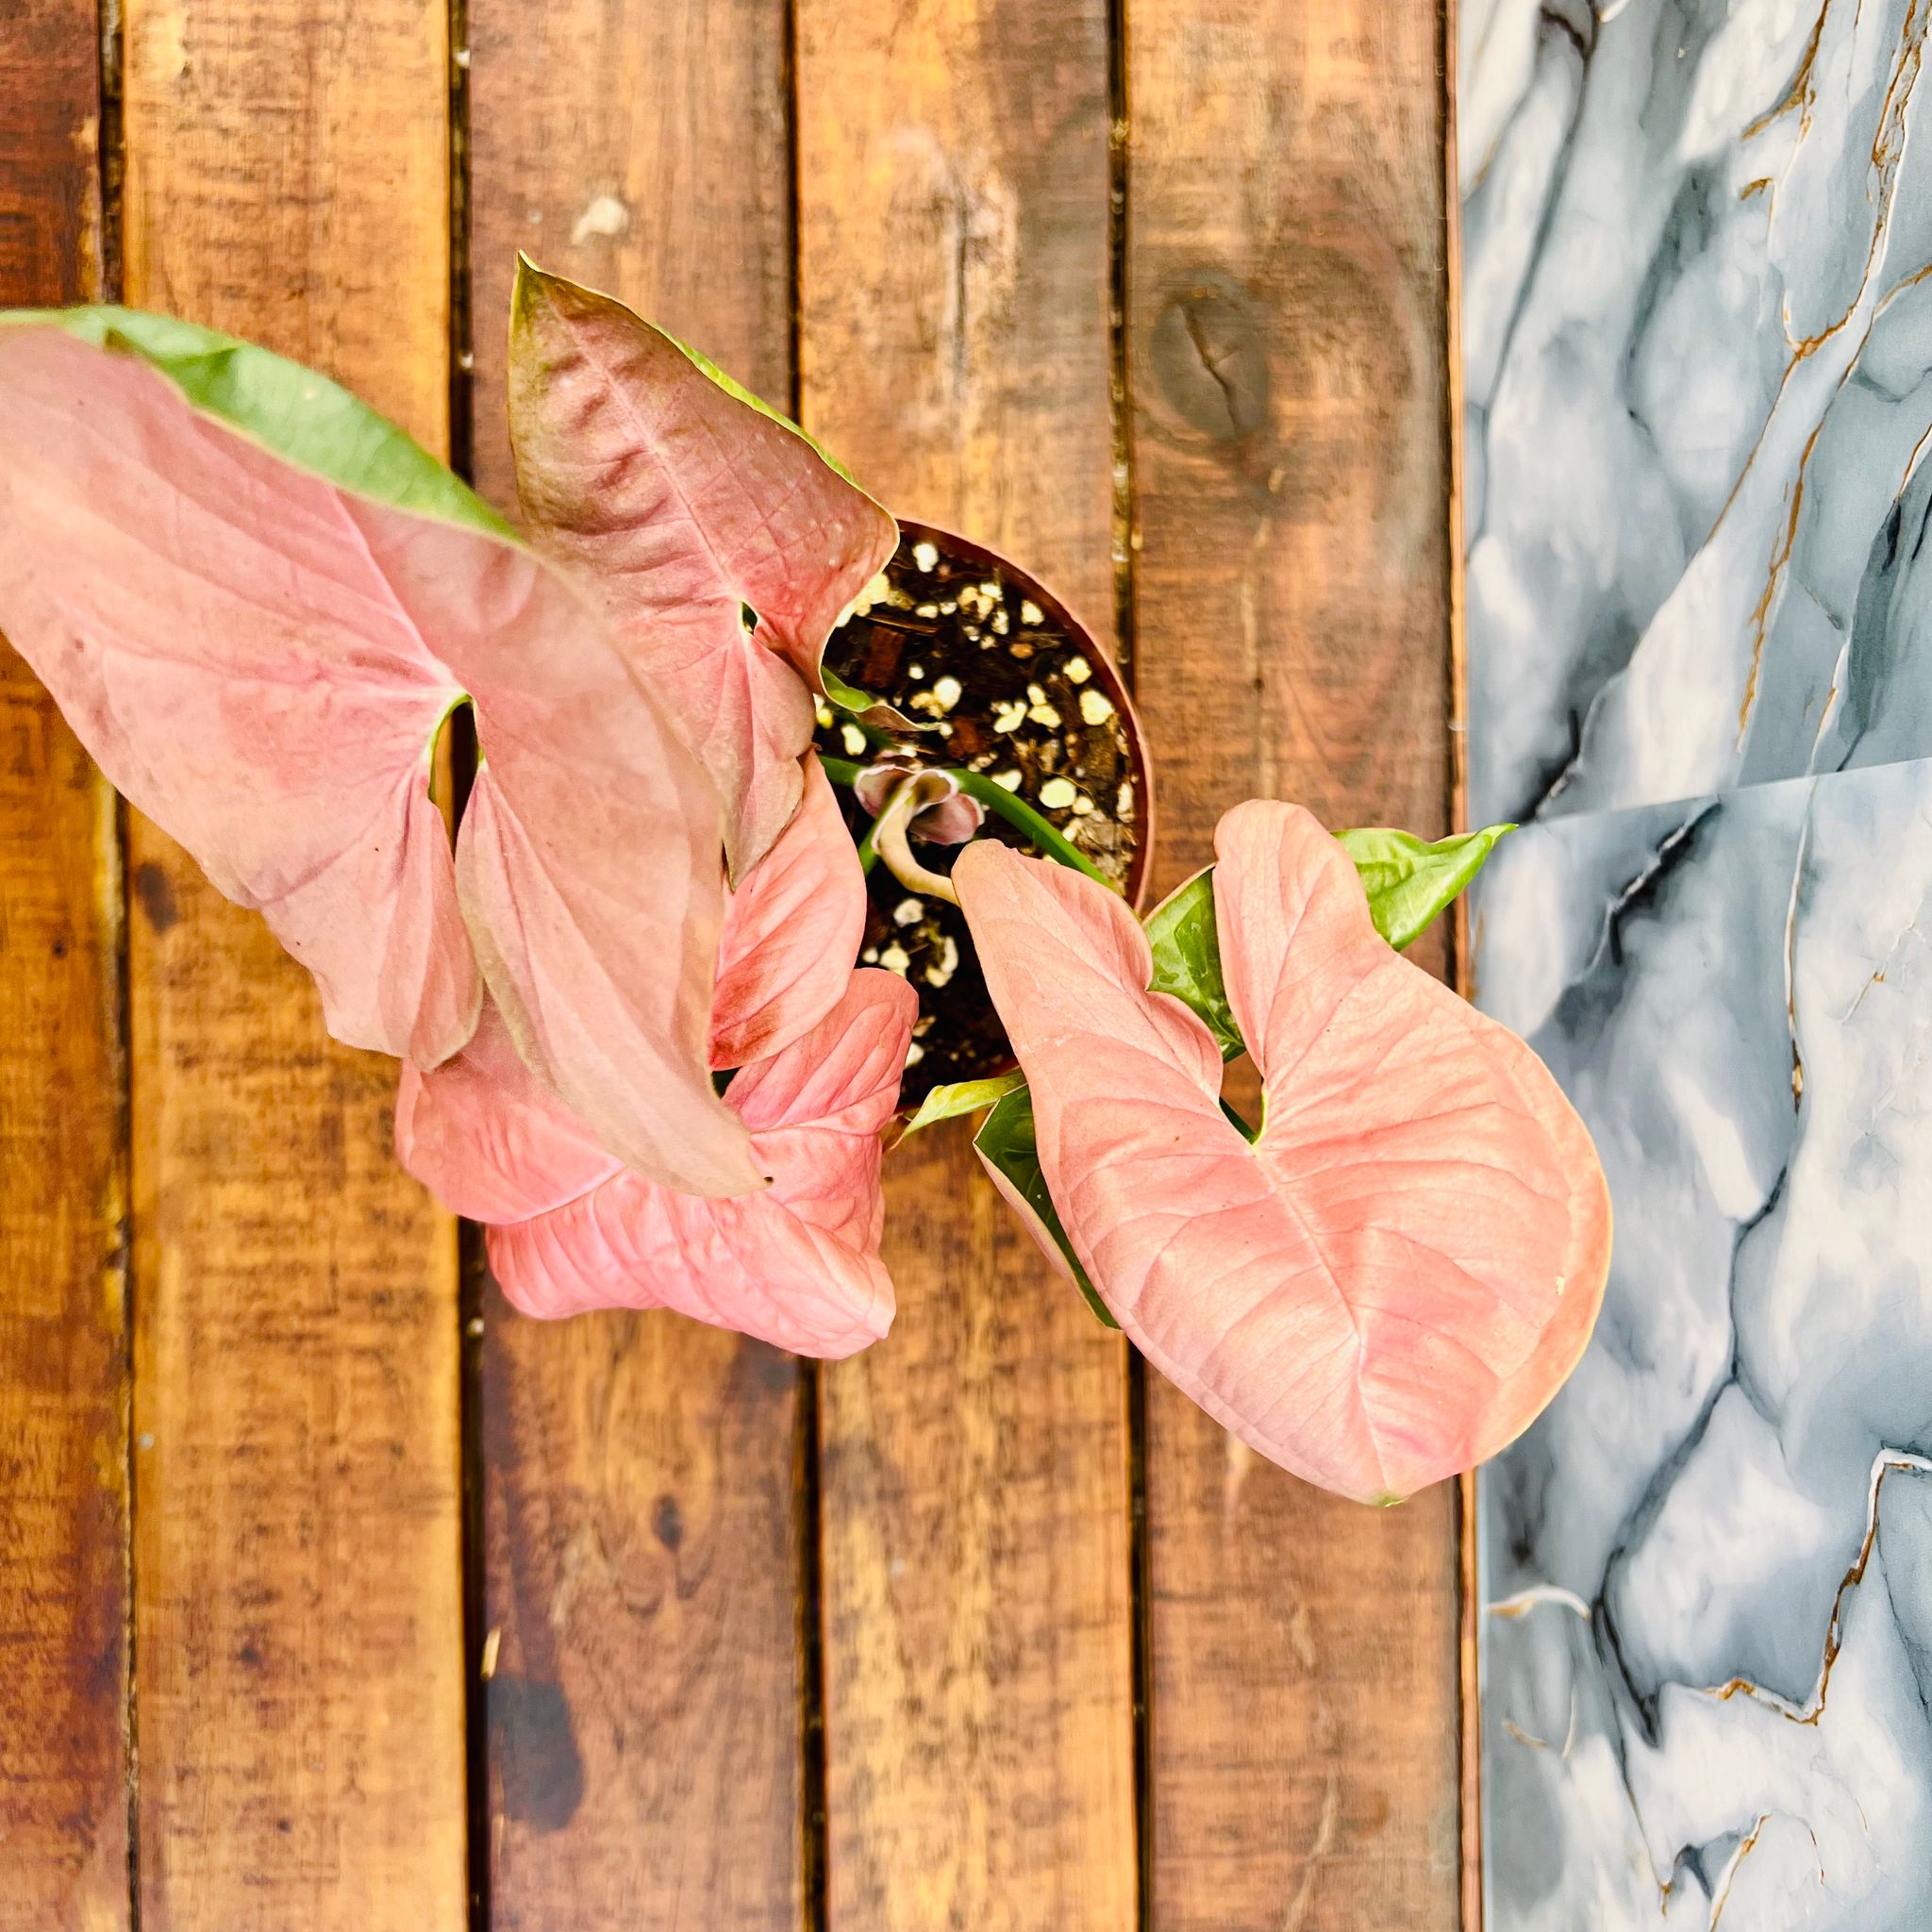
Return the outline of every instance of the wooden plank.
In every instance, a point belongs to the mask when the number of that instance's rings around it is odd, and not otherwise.
[[[887,1250],[900,1309],[888,1340],[824,1375],[822,1413],[829,1927],[838,1932],[896,1926],[1127,1931],[1136,1913],[1126,1377],[1123,1347],[1044,1267],[976,1168],[962,1123],[924,1134],[888,1158]],[[806,420],[895,510],[954,527],[1011,554],[1058,589],[1101,636],[1112,633],[1108,46],[1104,0],[1039,7],[991,0],[798,0],[803,360]]]
[[[120,862],[112,796],[23,661],[0,640],[0,1928],[12,1932],[103,1932],[128,1925],[126,1757],[126,1361],[123,1118],[125,1077],[120,1032]],[[0,307],[70,302],[100,292],[97,55],[92,0],[29,0],[0,32]]]
[[[455,1932],[466,1911],[456,1227],[394,1164],[389,1141],[394,1064],[328,1042],[312,986],[253,917],[224,903],[173,842],[140,822],[130,824],[129,964],[135,1218],[136,1645],[141,1917],[148,1932]],[[348,381],[434,449],[447,441],[446,16],[431,0],[130,0],[126,9],[125,259],[128,299],[253,336]]]
[[[548,268],[610,291],[701,346],[734,375],[783,408],[791,395],[792,249],[787,20],[784,0],[549,0],[539,9],[508,0],[469,0],[473,327],[476,346],[473,444],[477,483],[506,508],[515,502],[503,402],[508,302],[519,248]]]
[[[102,214],[99,172],[98,42],[94,8],[78,0],[29,0],[9,9],[0,40],[0,81],[4,81],[9,111],[0,125],[0,300],[10,306],[40,306],[92,299],[101,292]]]
[[[1442,42],[1441,134],[1444,229],[1445,384],[1449,453],[1448,590],[1449,602],[1452,824],[1468,826],[1467,751],[1465,402],[1461,309],[1462,262],[1458,158],[1457,16],[1454,0],[1444,0]],[[1464,1472],[1457,1485],[1458,1637],[1459,1923],[1463,1932],[1481,1932],[1484,1917],[1482,1841],[1479,1586],[1476,1474]],[[1474,990],[1470,960],[1471,925],[1466,897],[1453,906],[1448,967],[1459,991],[1473,998]]]
[[[1243,0],[1131,0],[1128,339],[1139,514],[1139,692],[1159,760],[1162,878],[1174,882],[1207,860],[1218,814],[1249,794],[1299,798],[1330,824],[1392,823],[1439,833],[1448,813],[1448,520],[1441,25],[1435,6],[1307,0],[1257,10]],[[1457,1912],[1457,1582],[1453,1484],[1380,1513],[1324,1497],[1259,1461],[1158,1377],[1149,1377],[1146,1450],[1152,1676],[1152,1923],[1158,1932],[1450,1928]]]
[[[797,1462],[801,1374],[791,1357],[661,1313],[604,1315],[561,1324],[524,1322],[491,1292],[483,1341],[487,1624],[499,1633],[489,1712],[491,1924],[501,1932],[612,1932],[700,1924],[710,1932],[775,1932],[801,1923],[804,1847]],[[471,0],[472,192],[476,376],[474,440],[479,485],[506,507],[515,499],[504,422],[504,341],[515,251],[618,294],[784,407],[791,391],[787,23],[782,0],[557,0],[535,11],[511,0]]]
[[[796,1928],[802,1918],[801,1727],[793,1459],[799,1376],[794,1359],[760,1344],[666,1317],[599,1315],[546,1327],[521,1320],[492,1292],[488,1303],[484,1392],[489,1623],[501,1636],[488,1696],[491,1814],[491,1924],[500,1932],[547,1932],[566,1915],[574,1932],[620,1927]]]

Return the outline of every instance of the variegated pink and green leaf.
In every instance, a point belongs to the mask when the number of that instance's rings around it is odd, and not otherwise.
[[[844,994],[865,927],[866,890],[859,858],[833,791],[814,755],[805,761],[803,803],[791,822],[729,897],[719,955],[710,1024],[709,1056],[713,1069],[737,1068],[778,1053],[818,1024]]]
[[[1582,1351],[1600,1302],[1610,1249],[1607,1196],[1590,1140],[1546,1070],[1524,1043],[1399,957],[1377,929],[1363,885],[1343,847],[1297,807],[1253,803],[1222,820],[1212,888],[1215,946],[1227,1017],[1263,1074],[1264,1116],[1253,1141],[1221,1110],[1223,1041],[1190,1004],[1158,990],[1149,939],[1120,900],[1074,874],[983,843],[968,848],[953,873],[992,995],[1028,1080],[1041,1171],[1074,1258],[1147,1359],[1262,1454],[1321,1485],[1364,1500],[1389,1501],[1494,1454],[1545,1406]]]
[[[655,695],[630,673],[596,614],[571,585],[408,438],[321,376],[213,332],[129,311],[101,308],[0,317],[0,622],[112,781],[193,855],[223,892],[262,911],[285,945],[314,974],[336,1036],[432,1066],[461,1047],[477,1019],[480,970],[532,1068],[625,1159],[658,1180],[703,1194],[730,1194],[758,1184],[742,1119],[711,1091],[707,1045],[712,977],[724,907],[716,793]],[[434,740],[449,710],[474,704],[483,764],[455,860],[427,788]]]
[[[724,1102],[743,1123],[768,1185],[759,1193],[709,1201],[658,1186],[605,1153],[582,1124],[531,1078],[491,1008],[464,1052],[432,1073],[405,1068],[396,1114],[397,1152],[404,1165],[457,1211],[486,1224],[491,1268],[511,1303],[528,1314],[553,1318],[602,1307],[667,1308],[817,1357],[842,1357],[885,1334],[893,1314],[892,1286],[880,1259],[882,1130],[895,1105],[917,1001],[905,980],[873,968],[851,973],[839,1003],[790,1044],[736,1074]]]
[[[520,497],[536,541],[581,568],[640,675],[661,691],[726,802],[726,842],[732,877],[741,877],[771,845],[800,802],[799,758],[811,739],[824,645],[836,622],[893,553],[897,524],[801,430],[689,348],[611,298],[522,261],[515,289],[508,404]]]

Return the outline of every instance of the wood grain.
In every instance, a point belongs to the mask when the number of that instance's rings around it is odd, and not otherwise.
[[[1123,1348],[1047,1271],[977,1170],[962,1123],[924,1133],[888,1158],[887,1250],[900,1309],[888,1340],[824,1375],[822,1410],[829,1926],[836,1932],[891,1928],[1128,1932],[1136,1908],[1125,1367]],[[1103,637],[1112,633],[1108,35],[1102,0],[797,0],[803,396],[807,422],[896,511],[958,528],[1040,572]]]
[[[500,1634],[488,1692],[492,1925],[500,1932],[619,1927],[793,1928],[801,1923],[803,1835],[793,1449],[799,1377],[794,1359],[744,1339],[657,1316],[599,1315],[544,1326],[521,1319],[492,1291],[487,1306],[484,1392],[490,1624]]]
[[[473,325],[475,346],[474,447],[477,484],[507,508],[515,501],[503,403],[508,304],[519,248],[544,266],[615,294],[703,349],[739,379],[783,409],[791,396],[792,250],[788,33],[785,0],[549,0],[538,8],[508,0],[469,0]]]
[[[1296,798],[1332,824],[1393,823],[1438,835],[1448,814],[1448,584],[1441,25],[1435,7],[1308,0],[1258,10],[1242,0],[1134,0],[1130,18],[1129,341],[1139,515],[1139,691],[1161,773],[1162,876],[1174,882],[1208,859],[1218,814],[1248,794]],[[1457,1915],[1457,1545],[1450,1484],[1383,1513],[1331,1500],[1259,1461],[1158,1377],[1150,1377],[1145,1457],[1151,1582],[1153,1924],[1160,1932],[1447,1931]]]
[[[394,1164],[389,1140],[394,1064],[328,1042],[312,986],[254,918],[221,900],[177,846],[138,821],[129,833],[135,1292],[136,1637],[141,1914],[145,1932],[455,1932],[466,1913],[456,1227]],[[426,0],[130,0],[126,10],[125,257],[128,299],[255,337],[349,382],[433,449],[447,436],[448,231],[445,14]]]
[[[0,640],[0,1927],[6,1932],[106,1932],[129,1924],[126,1774],[126,1358],[123,1118],[125,1076],[120,1031],[120,862],[112,796],[23,661]],[[95,9],[75,0],[28,0],[0,25],[0,307],[67,303],[101,292]]]
[[[661,1313],[605,1315],[560,1324],[525,1322],[491,1294],[483,1341],[487,1622],[500,1641],[489,1689],[491,1921],[499,1932],[626,1932],[691,1924],[715,1932],[775,1932],[802,1922],[805,1851],[798,1460],[801,1371],[791,1357]],[[537,10],[509,0],[471,0],[472,219],[476,368],[474,440],[479,486],[506,507],[515,499],[504,419],[505,328],[516,251],[618,295],[708,353],[782,408],[791,397],[791,236],[786,17],[782,0],[557,0]]]

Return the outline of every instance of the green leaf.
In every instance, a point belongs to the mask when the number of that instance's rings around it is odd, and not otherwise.
[[[1246,1050],[1226,998],[1220,959],[1210,867],[1183,884],[1144,921],[1154,961],[1150,991],[1165,992],[1182,1000],[1206,1022],[1227,1060]]]
[[[1074,1280],[1097,1318],[1109,1329],[1120,1326],[1097,1293],[1069,1242],[1044,1180],[1038,1158],[1036,1130],[1030,1093],[1024,1084],[999,1102],[980,1128],[974,1145],[991,1166],[1008,1181],[1058,1246]]]
[[[0,311],[0,326],[56,326],[96,347],[136,355],[168,378],[195,408],[239,430],[287,460],[349,491],[391,506],[484,530],[496,537],[514,537],[509,525],[448,469],[397,427],[328,378],[239,339],[173,318],[106,304],[63,309]]]
[[[1016,1071],[997,1077],[938,1086],[931,1090],[905,1127],[902,1137],[943,1120],[991,1107],[1024,1086],[1024,1076]]]
[[[881,746],[889,746],[894,738],[936,732],[939,720],[914,720],[882,698],[844,680],[821,659],[819,671],[821,688],[828,704],[851,717],[865,730],[869,740]]]
[[[1376,929],[1398,951],[1409,945],[1474,877],[1498,840],[1515,826],[1500,824],[1430,844],[1402,831],[1374,828],[1336,834],[1361,876]],[[1145,919],[1155,960],[1151,989],[1179,997],[1208,1024],[1226,1059],[1239,1056],[1244,1046],[1226,998],[1221,967],[1210,867],[1190,879]]]
[[[1516,826],[1506,823],[1429,844],[1399,829],[1373,828],[1342,831],[1335,835],[1354,862],[1362,880],[1377,929],[1391,946],[1401,951],[1412,943],[1475,877],[1499,839]]]

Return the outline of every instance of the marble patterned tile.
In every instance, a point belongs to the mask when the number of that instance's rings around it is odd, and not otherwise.
[[[1915,1932],[1932,1924],[1932,759],[1757,786],[1685,803],[1545,820],[1506,840],[1477,888],[1472,932],[1478,1003],[1532,1040],[1590,1123],[1610,1178],[1618,1238],[1605,1311],[1586,1358],[1546,1416],[1479,1479],[1487,1932],[1640,1932],[1723,1924],[1749,1932]]]
[[[1931,12],[1923,0],[1461,0],[1458,29],[1471,814],[1478,822],[1638,805],[1932,753],[1932,89],[1923,78]]]

